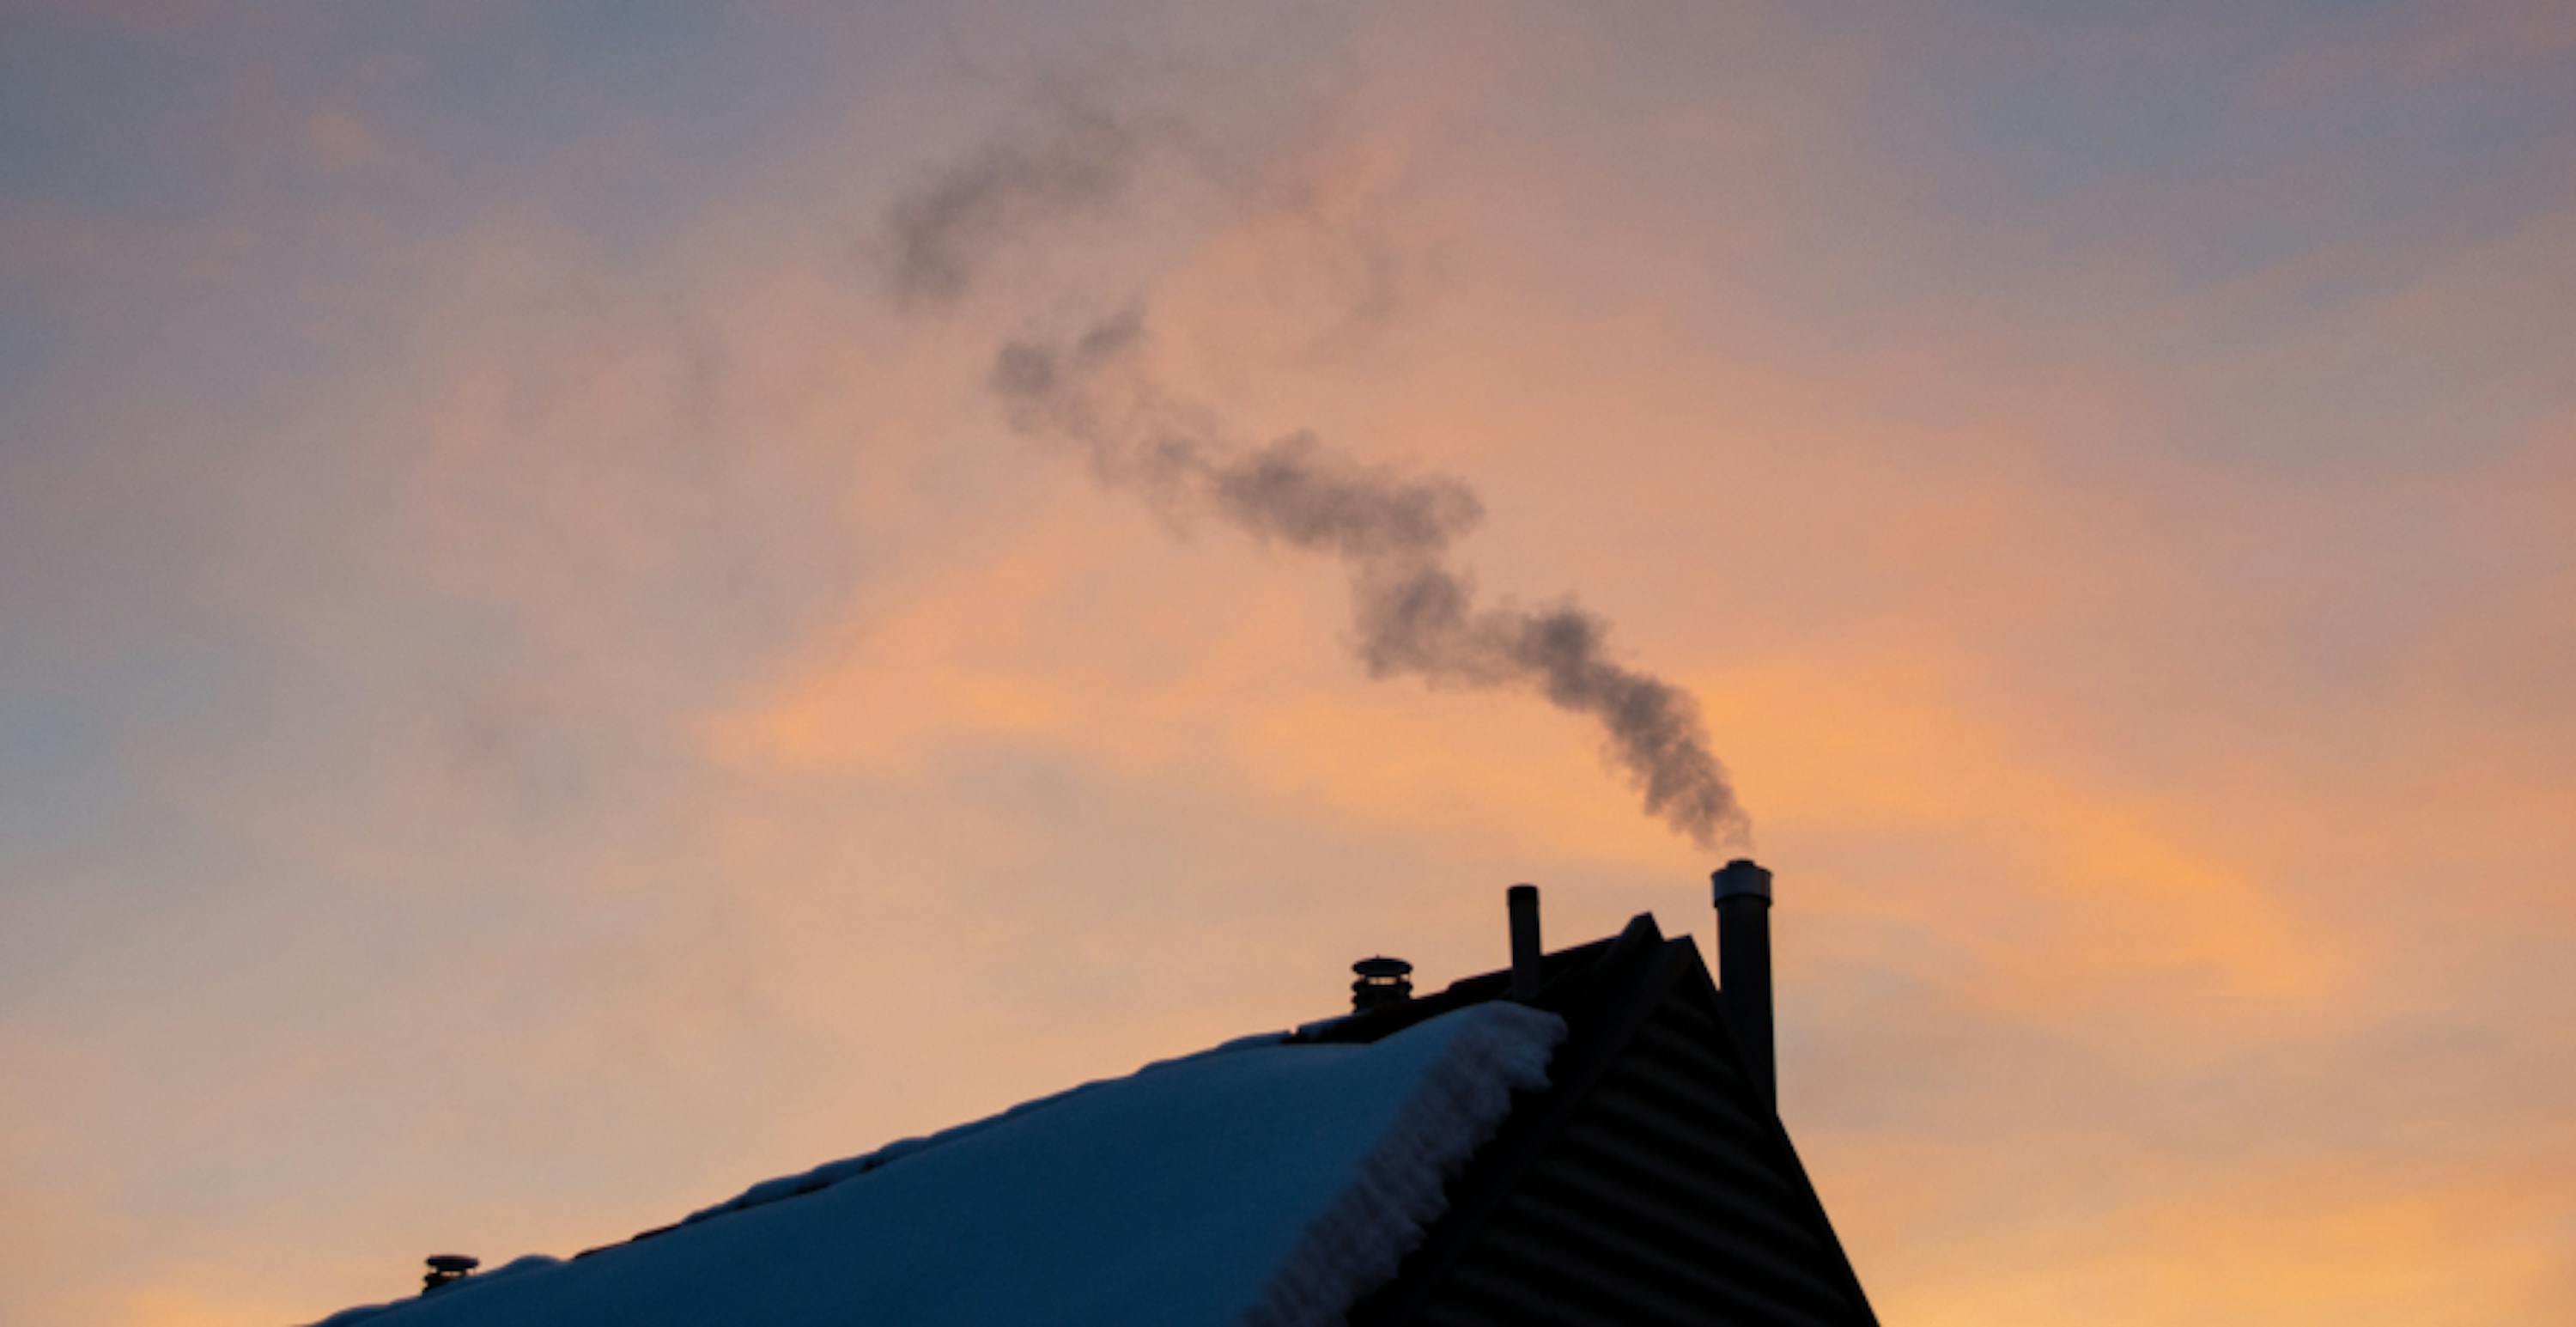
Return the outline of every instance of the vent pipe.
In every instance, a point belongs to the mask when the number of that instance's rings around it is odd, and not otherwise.
[[[1527,1003],[1540,986],[1542,954],[1538,887],[1525,883],[1511,886],[1507,892],[1511,961],[1509,999]]]
[[[469,1275],[479,1264],[479,1260],[472,1256],[453,1254],[431,1255],[425,1260],[428,1270],[424,1277],[423,1294],[439,1289]]]
[[[1410,979],[1412,965],[1405,960],[1382,956],[1375,956],[1355,962],[1352,966],[1356,978],[1351,986],[1354,1013],[1364,1013],[1376,1008],[1403,1003],[1410,999],[1412,990]]]
[[[1777,1110],[1769,920],[1772,874],[1749,859],[1736,859],[1712,875],[1718,934],[1719,980],[1729,1034],[1766,1104]]]

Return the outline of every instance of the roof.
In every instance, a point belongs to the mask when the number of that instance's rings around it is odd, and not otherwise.
[[[1642,915],[1616,937],[1543,956],[1534,993],[1513,1002],[1508,971],[1467,978],[1423,997],[1214,1049],[1034,1102],[982,1121],[762,1184],[675,1224],[566,1261],[530,1257],[417,1298],[334,1316],[325,1327],[505,1326],[561,1322],[959,1325],[1192,1323],[1417,1325],[1762,1323],[1794,1327],[1876,1327],[1868,1302],[1767,1094],[1729,1036],[1724,998],[1690,939],[1667,939]]]
[[[1663,937],[1651,917],[1640,915],[1617,937],[1545,956],[1529,1006],[1565,1018],[1570,1033],[1551,1064],[1548,1087],[1518,1103],[1511,1118],[1452,1186],[1448,1207],[1392,1280],[1356,1306],[1348,1321],[1368,1327],[1543,1323],[1564,1327],[1726,1323],[1813,1327],[1877,1327],[1873,1312],[1770,1098],[1729,1034],[1724,997],[1690,939]],[[1304,1031],[1303,1038],[1355,1041],[1401,1036],[1406,1029],[1506,998],[1512,975],[1497,971],[1463,980],[1434,995]]]
[[[1509,1115],[1513,1093],[1539,1089],[1564,1021],[1522,1006],[1498,1003],[1456,1010],[1368,1042],[1301,1041],[1281,1034],[1246,1039],[1024,1105],[989,1119],[762,1184],[676,1224],[567,1261],[533,1256],[411,1299],[334,1315],[327,1327],[495,1327],[589,1321],[637,1327],[718,1322],[793,1324],[1204,1323],[1314,1324],[1339,1322],[1361,1292],[1386,1280],[1445,1205],[1445,1185]]]

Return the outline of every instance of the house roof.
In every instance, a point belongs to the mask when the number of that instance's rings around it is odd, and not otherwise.
[[[1722,993],[1689,938],[1665,939],[1650,917],[1640,915],[1619,936],[1544,957],[1528,1006],[1564,1017],[1571,1031],[1551,1064],[1548,1087],[1518,1102],[1510,1119],[1451,1187],[1450,1204],[1394,1278],[1356,1305],[1348,1321],[1368,1327],[1541,1323],[1565,1327],[1725,1323],[1812,1327],[1877,1327],[1873,1312],[1765,1087],[1731,1037]],[[1422,999],[1304,1030],[1301,1037],[1366,1041],[1506,997],[1510,972],[1470,977]]]
[[[1256,1036],[1020,1106],[989,1119],[762,1184],[673,1225],[566,1261],[532,1256],[416,1297],[334,1315],[325,1327],[496,1327],[590,1321],[637,1327],[734,1321],[775,1325],[1212,1322],[1338,1323],[1361,1292],[1385,1280],[1445,1204],[1445,1184],[1509,1114],[1513,1093],[1539,1089],[1565,1023],[1551,1013],[1500,1003],[1460,1009],[1366,1043]]]
[[[1723,997],[1689,939],[1667,939],[1642,915],[1616,937],[1543,956],[1534,993],[1510,1001],[1510,972],[1483,973],[1419,998],[1213,1049],[1020,1106],[986,1120],[759,1185],[673,1225],[565,1261],[531,1257],[410,1300],[338,1314],[321,1327],[552,1323],[967,1323],[1554,1324],[1775,1323],[1790,1327],[1875,1327],[1875,1318],[1785,1131],[1727,1032]]]

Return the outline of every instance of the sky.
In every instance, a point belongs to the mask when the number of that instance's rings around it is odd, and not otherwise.
[[[1352,958],[1401,953],[1431,986],[1506,962],[1502,888],[1539,882],[1553,944],[1599,937],[1639,911],[1708,942],[1708,870],[1745,851],[1775,870],[1781,1109],[1881,1318],[1897,1324],[2525,1324],[2557,1316],[2576,1290],[2576,361],[2576,10],[2552,0],[2127,5],[1938,0],[1877,13],[1795,4],[1276,3],[342,5],[0,0],[0,1231],[0,1321],[170,1326],[304,1321],[413,1288],[424,1254],[571,1253],[783,1174],[1343,1004]],[[1354,483],[1473,496],[1439,552],[1481,606],[1532,616],[1579,602],[1612,665],[1684,696],[1743,810],[1699,841],[1649,810],[1595,715],[1554,706],[1533,674],[1371,666],[1366,560],[1122,461],[1178,437],[1226,464],[1285,445]],[[1100,327],[1108,368],[1036,411],[1000,369],[1015,345],[1077,362]]]

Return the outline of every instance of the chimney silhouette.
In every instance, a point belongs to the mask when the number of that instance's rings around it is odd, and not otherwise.
[[[1375,1009],[1406,1002],[1411,998],[1412,988],[1410,977],[1412,965],[1405,960],[1384,956],[1373,956],[1356,962],[1352,966],[1356,978],[1352,985],[1352,1004],[1354,1013],[1365,1013]]]
[[[1717,915],[1719,979],[1729,1033],[1766,1103],[1777,1110],[1769,920],[1772,874],[1749,859],[1736,859],[1712,874],[1714,902]]]
[[[428,1270],[424,1276],[423,1295],[465,1278],[480,1265],[479,1259],[467,1255],[442,1254],[426,1257],[425,1262]]]
[[[1543,950],[1541,942],[1538,887],[1531,884],[1515,884],[1507,892],[1511,962],[1509,998],[1525,1002],[1535,994],[1540,984]]]

